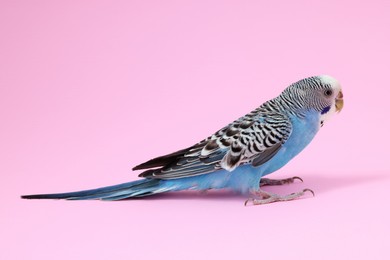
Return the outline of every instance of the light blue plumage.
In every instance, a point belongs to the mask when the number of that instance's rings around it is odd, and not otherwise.
[[[146,170],[138,176],[145,178],[140,180],[113,186],[90,190],[56,194],[28,195],[21,197],[31,199],[60,199],[79,200],[90,199],[117,200],[135,197],[141,197],[170,191],[191,190],[229,189],[252,196],[249,200],[254,204],[263,204],[278,201],[292,200],[301,196],[307,191],[313,192],[308,189],[285,196],[281,196],[263,191],[260,186],[267,185],[279,185],[292,182],[300,177],[295,177],[282,180],[271,180],[263,177],[280,169],[308,145],[324,123],[333,113],[341,111],[343,104],[343,97],[340,84],[333,78],[329,76],[317,76],[301,80],[289,86],[278,97],[266,102],[256,109],[228,125],[209,137],[190,147],[167,155],[155,158],[133,168],[133,170]]]

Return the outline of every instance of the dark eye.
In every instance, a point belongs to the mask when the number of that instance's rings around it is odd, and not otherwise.
[[[333,93],[334,92],[330,89],[326,90],[325,89],[324,95],[327,96],[331,96]]]

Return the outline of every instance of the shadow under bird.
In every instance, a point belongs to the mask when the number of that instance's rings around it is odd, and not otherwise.
[[[323,75],[306,78],[290,85],[277,97],[264,103],[253,111],[229,124],[193,146],[162,156],[150,160],[134,167],[133,170],[144,170],[139,176],[143,179],[117,185],[82,191],[52,194],[24,195],[23,199],[52,199],[85,200],[95,199],[106,200],[118,200],[148,196],[156,194],[175,191],[190,190],[228,189],[248,195],[249,199],[244,204],[251,203],[255,205],[291,200],[301,197],[307,192],[315,193],[309,189],[283,196],[264,191],[261,187],[265,185],[280,185],[294,182],[294,180],[303,180],[298,177],[274,180],[263,177],[276,171],[282,167],[303,150],[312,140],[324,123],[334,114],[342,110],[343,106],[343,95],[339,81],[329,76]]]

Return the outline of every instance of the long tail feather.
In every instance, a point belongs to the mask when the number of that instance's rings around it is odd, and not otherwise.
[[[161,180],[151,179],[145,179],[106,187],[94,189],[73,192],[50,194],[23,195],[21,198],[26,199],[56,199],[79,200],[89,200],[93,199],[108,200],[118,200],[135,197],[140,197],[147,196],[168,191],[173,189],[161,186]]]

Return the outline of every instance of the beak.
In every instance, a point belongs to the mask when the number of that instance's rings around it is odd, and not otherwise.
[[[338,95],[337,95],[335,104],[336,110],[336,112],[340,112],[342,110],[344,103],[343,98],[343,94],[341,90],[340,91]]]

